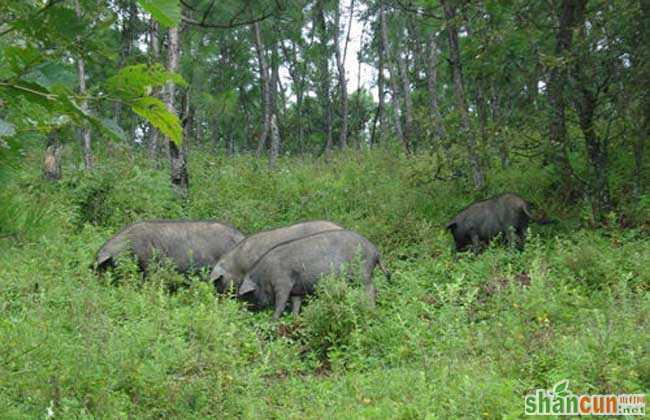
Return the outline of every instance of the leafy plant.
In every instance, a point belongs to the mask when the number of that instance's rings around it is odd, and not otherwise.
[[[317,286],[315,296],[305,308],[302,317],[302,322],[304,326],[304,339],[308,348],[318,355],[321,360],[325,360],[332,352],[346,352],[351,342],[352,334],[367,327],[371,311],[367,296],[358,288],[353,288],[347,279],[330,275],[320,280]]]

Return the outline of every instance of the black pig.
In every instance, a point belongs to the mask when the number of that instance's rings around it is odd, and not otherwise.
[[[513,193],[505,193],[489,199],[471,204],[454,217],[446,226],[453,236],[457,251],[462,251],[471,246],[475,253],[479,252],[482,244],[490,241],[501,233],[510,245],[514,245],[523,250],[527,228],[530,220],[540,223],[550,223],[546,221],[538,221],[533,219],[529,203],[519,196]]]

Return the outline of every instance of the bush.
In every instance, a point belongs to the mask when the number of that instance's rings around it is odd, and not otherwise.
[[[302,316],[303,332],[303,338],[307,347],[311,351],[322,361],[340,358],[345,358],[345,354],[351,345],[355,333],[367,329],[371,314],[371,306],[367,294],[359,288],[352,287],[347,279],[335,276],[326,276],[317,284],[315,296],[304,309]]]

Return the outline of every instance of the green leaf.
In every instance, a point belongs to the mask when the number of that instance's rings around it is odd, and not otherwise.
[[[25,68],[38,63],[42,60],[42,55],[37,49],[30,46],[25,47],[9,46],[4,49],[3,52],[10,69],[17,74],[23,72]]]
[[[179,119],[167,109],[165,105],[160,99],[153,97],[144,97],[133,102],[131,106],[134,112],[144,118],[168,137],[175,143],[180,146],[182,142],[182,128]]]
[[[46,107],[51,106],[52,101],[55,97],[48,89],[36,83],[25,81],[19,81],[15,83],[7,85],[6,89],[14,95],[18,95],[23,97],[28,101]]]
[[[111,137],[116,140],[122,141],[126,141],[127,139],[125,132],[122,129],[114,120],[110,119],[97,119],[101,131],[107,134]]]
[[[61,63],[49,62],[38,65],[34,70],[24,77],[24,80],[26,80],[34,82],[49,89],[57,85],[62,85],[71,88],[75,85],[76,79],[75,73],[67,66]]]
[[[64,40],[68,42],[75,42],[76,39],[87,27],[82,20],[77,17],[75,11],[71,8],[61,7],[49,8],[49,10],[45,15],[44,23],[45,27],[39,29],[47,31],[47,36],[55,37],[58,40]]]
[[[0,138],[13,136],[15,133],[15,126],[11,123],[10,123],[5,120],[0,118]]]
[[[138,3],[158,21],[162,25],[168,28],[176,26],[179,24],[181,17],[181,9],[179,0],[138,0]]]
[[[122,68],[117,74],[108,79],[106,86],[107,90],[113,95],[118,96],[124,100],[133,100],[150,94],[152,88],[164,86],[169,80],[180,86],[186,86],[187,84],[179,74],[167,71],[162,66],[158,65],[149,66],[145,64],[139,64]]]

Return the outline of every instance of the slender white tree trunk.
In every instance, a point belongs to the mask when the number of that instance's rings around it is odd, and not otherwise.
[[[271,137],[269,159],[269,167],[272,171],[276,168],[277,164],[277,159],[279,155],[280,143],[279,128],[278,130],[277,119],[275,113],[271,117],[271,126],[270,133]]]
[[[347,82],[344,65],[347,52],[347,47],[349,40],[355,0],[351,0],[350,5],[350,13],[347,32],[345,40],[345,45],[343,54],[341,54],[340,42],[340,1],[337,0],[336,8],[335,27],[335,55],[336,59],[338,76],[339,92],[341,103],[341,126],[339,136],[339,143],[342,148],[347,147],[348,123],[348,103]]]
[[[255,46],[259,65],[260,77],[263,102],[264,111],[263,130],[260,136],[257,151],[258,158],[263,153],[267,138],[269,134],[271,122],[271,110],[272,106],[271,101],[271,92],[269,71],[265,55],[264,46],[262,42],[259,22],[255,22],[253,25]]]
[[[316,4],[316,13],[314,22],[314,26],[320,28],[320,87],[319,98],[325,111],[326,135],[325,154],[329,155],[331,151],[333,142],[332,137],[332,101],[330,95],[330,78],[328,56],[329,57],[327,27],[324,12],[324,0],[318,0]]]
[[[80,102],[80,107],[84,113],[89,113],[88,101],[84,97],[86,94],[86,81],[85,62],[81,52],[77,60],[77,66],[79,82],[79,93],[82,98]],[[90,127],[84,126],[81,130],[81,142],[83,153],[84,167],[87,171],[93,168],[93,158],[91,144],[91,136]],[[81,16],[81,9],[79,0],[75,0],[75,8],[76,16],[80,18]],[[81,38],[77,38],[77,42],[81,42]]]
[[[182,198],[187,196],[189,178],[188,173],[185,154],[183,148],[169,139],[170,160],[171,168],[171,183]],[[178,27],[169,28],[169,43],[168,70],[172,72],[178,72],[179,68],[180,52],[179,31]],[[166,103],[168,110],[178,116],[174,103],[175,95],[175,86],[173,82],[168,82],[166,86]]]
[[[153,63],[158,63],[160,59],[159,29],[159,25],[152,17],[150,26],[149,43],[151,54],[151,59]],[[158,151],[160,139],[160,133],[158,129],[153,126],[150,126],[150,134],[148,152],[150,158],[154,160],[158,158]]]
[[[401,122],[401,105],[399,99],[398,72],[394,66],[391,66],[390,60],[386,60],[386,67],[388,67],[390,73],[391,97],[394,109],[394,126],[397,137],[403,145],[406,153],[410,153],[409,147],[405,137]],[[391,51],[388,39],[388,33],[385,13],[383,1],[382,1],[379,8],[380,28],[382,43],[386,58],[387,57],[391,58]]]
[[[446,135],[438,103],[438,49],[435,32],[432,30],[427,43],[428,52],[427,69],[427,86],[429,91],[431,116],[434,120],[434,130],[437,140],[441,140],[445,138]]]

